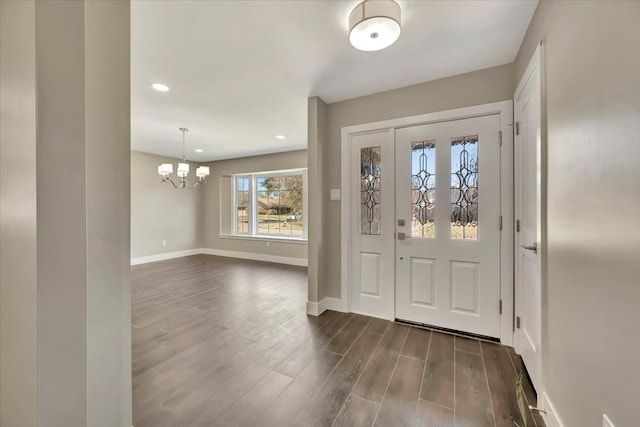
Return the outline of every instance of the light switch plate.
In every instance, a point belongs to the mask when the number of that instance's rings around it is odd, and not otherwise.
[[[611,421],[606,414],[603,414],[603,427],[615,427],[613,423]]]
[[[330,200],[340,200],[341,198],[341,193],[340,189],[331,189],[330,192]]]

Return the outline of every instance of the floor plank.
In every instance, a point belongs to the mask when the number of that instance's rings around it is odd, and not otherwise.
[[[260,425],[264,427],[272,427],[289,426],[299,414],[302,409],[313,399],[322,384],[338,363],[343,358],[337,354],[321,351],[314,358],[293,381],[267,409],[261,417],[261,421]]]
[[[348,398],[343,410],[332,426],[335,427],[370,427],[374,422],[378,409],[379,404],[365,400],[353,395]]]
[[[453,410],[422,400],[419,400],[416,412],[416,416],[414,424],[415,427],[454,427],[454,414]]]
[[[482,358],[481,356],[463,351],[455,351],[455,421],[456,427],[485,427],[494,426],[494,419],[490,401],[488,387]]]
[[[352,394],[377,403],[381,402],[396,364],[397,359],[404,344],[410,328],[404,325],[392,324],[387,330],[380,344],[373,354],[370,361],[355,387]]]
[[[421,392],[421,399],[449,408],[453,410],[454,406],[454,337],[446,334],[433,331],[431,339],[431,344],[428,352]]]
[[[343,405],[381,338],[381,335],[368,332],[363,332],[336,367],[318,391],[314,398],[301,413],[293,424],[300,427],[323,426],[330,426],[337,417]]]
[[[400,356],[390,382],[382,403],[374,425],[379,426],[393,426],[400,427],[413,425],[414,418],[420,391],[421,380],[424,368],[424,362],[411,358]]]
[[[455,350],[463,351],[479,355],[481,354],[480,349],[480,345],[478,340],[459,336],[455,336]]]
[[[431,331],[421,329],[412,327],[409,333],[401,354],[405,356],[410,357],[424,361],[426,358],[427,353],[431,336]]]
[[[523,425],[520,414],[515,395],[516,379],[516,374],[514,370],[508,370],[501,369],[501,366],[507,366],[510,362],[510,356],[505,347],[495,344],[482,342],[481,346],[486,368],[488,382],[495,418],[496,427],[513,427],[512,417],[521,425]],[[527,411],[527,426],[533,426],[534,422],[529,411]]]
[[[355,315],[344,328],[341,329],[327,344],[325,348],[327,350],[343,356],[353,344],[357,338],[367,326],[371,318],[360,315]]]
[[[315,333],[313,335],[311,339],[304,343],[298,348],[275,369],[279,372],[292,377],[297,376],[307,365],[313,359],[314,355],[326,345],[344,327],[349,323],[353,316],[342,313],[337,313],[332,319]]]
[[[271,371],[253,388],[226,410],[220,418],[216,420],[216,423],[222,426],[254,426],[260,424],[259,418],[262,413],[278,396],[290,383],[293,379],[287,376],[274,371]]]

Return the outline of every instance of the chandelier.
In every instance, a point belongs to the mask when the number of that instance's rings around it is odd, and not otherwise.
[[[198,166],[196,169],[196,174],[197,180],[191,185],[187,180],[187,176],[189,172],[189,165],[186,161],[185,150],[185,135],[188,130],[187,128],[178,128],[182,133],[182,162],[179,162],[177,166],[177,176],[181,180],[177,183],[168,176],[173,173],[173,164],[169,163],[164,163],[158,166],[158,173],[162,178],[162,182],[169,182],[175,189],[194,188],[198,185],[205,182],[206,178],[210,173],[209,166]]]

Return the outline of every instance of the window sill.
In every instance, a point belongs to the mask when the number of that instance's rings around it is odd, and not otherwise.
[[[308,241],[306,238],[295,238],[275,236],[257,235],[245,235],[223,234],[218,234],[218,238],[223,239],[247,240],[260,241],[269,241],[287,243],[307,245]]]

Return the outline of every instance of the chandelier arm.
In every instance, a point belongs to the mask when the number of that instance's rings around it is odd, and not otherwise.
[[[189,184],[185,179],[185,184],[187,188],[191,189],[195,189],[198,185],[204,182],[204,180],[199,179],[193,184]]]
[[[173,182],[173,180],[167,177],[163,177],[162,181],[160,182],[167,182],[171,184],[174,188],[178,189],[181,187],[177,185]]]

